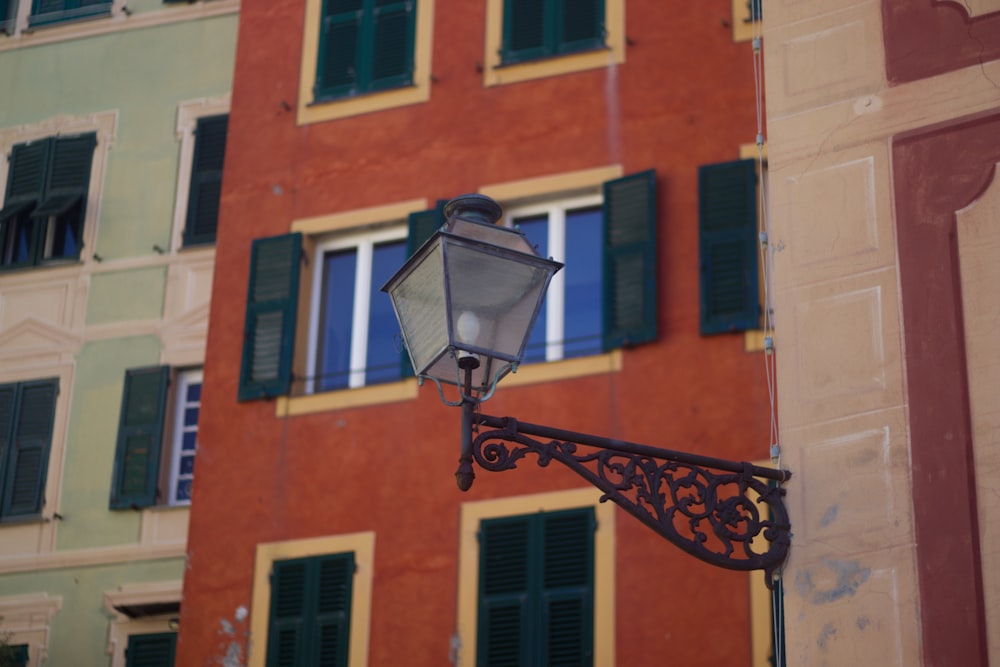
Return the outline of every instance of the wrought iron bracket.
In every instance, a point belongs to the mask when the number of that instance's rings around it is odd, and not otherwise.
[[[712,565],[735,570],[764,570],[768,587],[786,557],[791,538],[790,524],[783,500],[785,490],[777,484],[792,477],[788,471],[703,456],[521,422],[511,417],[495,417],[476,413],[477,402],[465,400],[462,405],[463,438],[459,469],[455,474],[460,489],[468,491],[474,478],[473,460],[484,470],[496,472],[513,469],[528,453],[537,456],[537,465],[545,467],[553,460],[562,463],[603,492],[601,501],[612,501],[679,548]]]

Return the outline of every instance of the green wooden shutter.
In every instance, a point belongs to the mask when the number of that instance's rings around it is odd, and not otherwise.
[[[126,652],[126,667],[174,667],[177,633],[158,633],[156,634],[130,635]]]
[[[51,140],[43,140],[30,143],[14,145],[10,157],[10,166],[3,208],[0,212],[0,222],[5,222],[9,219],[35,206],[42,197],[45,185],[46,167]]]
[[[700,318],[700,330],[703,335],[757,328],[759,319],[756,199],[756,176],[754,159],[701,166],[698,173],[699,192]]]
[[[593,589],[595,516],[592,507],[514,517],[491,519],[482,521],[480,535],[479,603],[477,651],[477,666],[496,667],[535,665],[589,667],[593,660]]]
[[[353,578],[355,570],[354,552],[318,557],[315,564],[317,572],[315,630],[314,639],[315,655],[313,664],[332,667],[344,667],[348,665]]]
[[[0,516],[3,516],[3,500],[5,493],[7,475],[14,439],[13,429],[16,414],[18,393],[18,385],[14,384],[0,385]]]
[[[349,656],[350,616],[352,597],[352,585],[355,568],[354,553],[339,554],[273,562],[272,583],[267,652],[267,667],[307,667],[320,664],[325,667],[347,667]]]
[[[593,574],[595,517],[592,507],[580,510],[570,510],[539,515],[543,543],[541,644],[539,664],[581,667],[589,667],[593,661]]]
[[[111,508],[138,508],[155,504],[166,406],[169,367],[162,366],[126,370],[124,381],[110,503]]]
[[[254,240],[252,247],[239,396],[239,401],[288,394],[291,380],[300,273],[301,233]]]
[[[480,531],[479,598],[477,652],[477,666],[482,667],[500,667],[539,664],[534,661],[533,640],[537,627],[534,623],[532,592],[533,584],[537,578],[538,560],[533,552],[531,517],[514,517],[483,520]]]
[[[444,210],[445,200],[439,200],[434,208],[423,211],[411,213],[408,218],[407,257],[411,256],[437,231],[445,224]]]
[[[359,52],[362,47],[362,22],[364,15],[364,0],[326,0],[321,24],[316,79],[314,87],[314,99],[319,100],[345,96],[355,91],[361,64]]]
[[[371,50],[371,57],[369,90],[379,90],[406,85],[412,83],[414,52],[416,1],[412,0],[376,0],[373,12]]]
[[[110,15],[112,3],[108,0],[34,0],[29,23],[32,26],[42,25],[106,15]]]
[[[14,30],[14,14],[13,10],[16,3],[11,0],[0,0],[0,32],[7,34],[12,34]]]
[[[49,379],[18,384],[15,394],[12,418],[6,420],[12,422],[5,457],[6,470],[4,476],[2,501],[0,505],[0,516],[26,516],[38,514],[43,504],[48,459],[52,436],[56,400],[58,392],[58,379]]]
[[[184,238],[184,245],[209,244],[215,242],[217,229],[228,124],[228,114],[198,119],[195,134],[195,146],[192,164],[192,171],[188,196],[188,206]]]
[[[32,217],[43,218],[62,216],[84,201],[88,190],[92,166],[93,153],[96,145],[96,134],[92,133],[75,137],[56,139],[52,147],[51,167],[47,175],[44,198],[33,212]],[[81,205],[73,214],[76,218],[67,222],[73,225],[78,239],[83,219],[83,209]]]
[[[546,16],[552,16],[554,12],[554,0],[504,0],[504,16],[501,60],[503,64],[510,64],[544,57],[548,55],[546,32]]]
[[[605,11],[604,0],[563,0],[557,5],[557,10],[560,15],[556,19],[559,30],[558,43],[558,53],[570,53],[599,48],[603,47],[605,43]]]
[[[604,183],[603,211],[604,218],[603,301],[603,348],[606,350],[653,341],[657,335],[657,232],[655,171],[651,170]]]
[[[28,645],[24,644],[10,645],[0,644],[0,666],[7,667],[26,667],[28,658]]]

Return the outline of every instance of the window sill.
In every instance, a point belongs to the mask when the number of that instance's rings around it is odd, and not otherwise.
[[[504,387],[520,386],[548,382],[552,382],[581,377],[619,372],[622,367],[622,350],[614,350],[603,354],[551,362],[539,362],[521,366],[516,373],[509,374],[501,381]]]
[[[344,390],[327,392],[295,397],[277,397],[276,402],[276,416],[280,418],[315,413],[411,400],[417,397],[418,385],[415,377],[403,381]]]
[[[426,84],[420,85],[416,83],[396,88],[340,97],[328,97],[300,103],[296,124],[301,125],[343,118],[378,111],[425,102],[430,99],[430,87]]]

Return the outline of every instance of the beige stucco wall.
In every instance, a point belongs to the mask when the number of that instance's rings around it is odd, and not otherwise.
[[[795,538],[785,572],[785,633],[789,665],[920,665],[919,597],[916,574],[898,270],[891,175],[891,137],[899,133],[996,107],[1000,63],[994,62],[890,88],[885,79],[881,2],[871,1],[845,3],[840,0],[776,0],[767,4],[764,33],[771,208],[770,223],[781,443],[784,463],[794,472],[787,498]],[[970,213],[963,227],[963,248],[978,247],[970,256],[995,258],[968,269],[963,254],[963,284],[978,285],[966,299],[993,299],[973,308],[985,316],[973,326],[969,345],[986,345],[986,332],[996,328],[997,245],[986,251],[982,215]],[[974,386],[977,441],[998,442],[995,389],[1000,383],[995,350],[990,364],[981,366]],[[996,591],[1000,538],[987,531],[983,549],[989,589]],[[997,469],[995,447],[977,444],[977,464]],[[999,637],[996,595],[989,597],[991,636]],[[995,223],[989,243],[997,244]]]

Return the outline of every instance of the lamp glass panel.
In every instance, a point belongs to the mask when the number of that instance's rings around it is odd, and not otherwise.
[[[439,239],[434,246],[424,254],[423,259],[402,279],[396,281],[389,289],[415,372],[422,375],[427,368],[448,346],[448,334],[446,310],[446,295],[444,281],[441,243]]]
[[[499,225],[478,223],[460,219],[454,219],[449,223],[448,231],[462,237],[500,247],[531,255],[536,254],[535,250],[525,237],[517,231]]]
[[[525,340],[529,331],[553,269],[549,262],[538,257],[502,251],[494,248],[488,250],[450,242],[445,253],[451,303],[450,313],[455,347],[509,361],[519,361]]]

